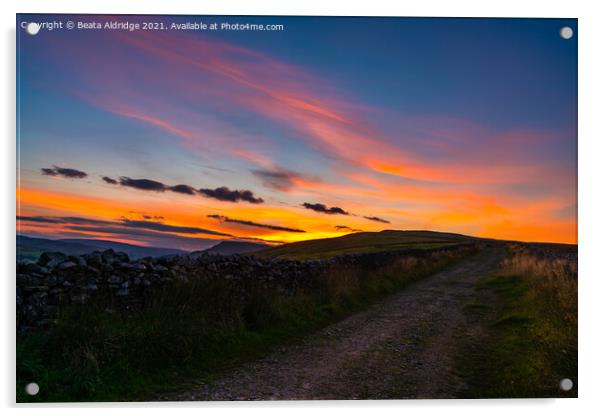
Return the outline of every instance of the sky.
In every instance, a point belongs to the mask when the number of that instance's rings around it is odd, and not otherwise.
[[[577,21],[573,19],[480,19],[170,16],[19,15],[16,23],[57,21],[108,22],[161,22],[166,26],[184,22],[282,24],[284,31],[181,30],[41,30],[36,36],[17,30],[17,132],[18,136],[17,233],[34,237],[107,239],[141,245],[201,249],[229,239],[277,244],[367,231],[425,229],[504,239],[577,243]],[[561,38],[560,28],[573,27],[573,39]]]

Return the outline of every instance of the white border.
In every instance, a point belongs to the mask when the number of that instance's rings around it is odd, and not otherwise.
[[[14,292],[15,156],[15,12],[44,13],[121,13],[144,14],[218,14],[233,15],[256,14],[288,15],[435,16],[513,17],[579,17],[579,221],[580,291],[579,400],[516,400],[365,402],[303,402],[152,404],[121,404],[35,407],[20,407],[28,412],[55,415],[81,414],[83,406],[89,414],[105,414],[109,407],[114,414],[123,414],[142,407],[150,414],[163,414],[170,406],[191,414],[240,410],[253,415],[280,414],[305,415],[309,412],[327,413],[338,412],[354,415],[374,410],[384,414],[397,414],[401,412],[442,413],[453,415],[505,415],[512,413],[544,413],[548,415],[589,414],[601,407],[598,403],[601,371],[600,360],[602,349],[598,320],[601,315],[602,277],[596,256],[602,245],[600,181],[602,177],[600,157],[601,151],[600,106],[599,102],[602,69],[601,54],[602,23],[593,1],[584,2],[551,0],[543,1],[510,0],[493,2],[470,0],[428,0],[407,2],[379,0],[352,2],[348,0],[230,0],[212,1],[168,0],[102,0],[72,1],[23,0],[19,2],[4,0],[2,4],[2,78],[4,96],[1,102],[4,131],[1,154],[4,170],[0,183],[2,194],[2,235],[0,253],[4,272],[1,278],[3,340],[1,360],[0,403],[12,413],[16,411],[14,404]]]

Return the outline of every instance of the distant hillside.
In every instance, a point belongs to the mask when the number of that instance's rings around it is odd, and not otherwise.
[[[303,241],[270,248],[254,254],[260,257],[275,257],[299,260],[328,258],[336,255],[348,253],[364,253],[384,251],[406,248],[433,248],[445,245],[451,245],[476,239],[476,238],[459,234],[428,231],[408,231],[387,230],[379,232],[362,232],[350,234],[341,237]]]
[[[178,249],[154,247],[147,247],[123,243],[107,240],[81,239],[58,239],[58,240],[39,238],[35,238],[19,235],[17,237],[17,260],[37,260],[41,253],[47,251],[56,251],[71,255],[77,255],[91,252],[97,250],[105,250],[110,249],[127,253],[132,259],[136,259],[149,256],[156,257],[171,254],[182,254],[187,252]]]
[[[271,246],[266,244],[246,242],[234,241],[224,241],[210,248],[202,251],[206,253],[229,255],[232,254],[238,254],[256,252],[267,248]]]

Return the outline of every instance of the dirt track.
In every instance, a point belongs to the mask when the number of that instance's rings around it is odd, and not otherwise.
[[[481,276],[493,271],[504,255],[502,248],[493,248],[477,257],[465,261],[449,269],[424,279],[364,311],[332,325],[309,337],[301,344],[288,347],[263,359],[243,366],[226,374],[210,385],[201,385],[185,393],[165,396],[159,400],[272,400],[454,398],[464,385],[461,376],[454,373],[454,361],[462,344],[479,339],[480,329],[471,324],[462,308],[474,298],[475,284]]]

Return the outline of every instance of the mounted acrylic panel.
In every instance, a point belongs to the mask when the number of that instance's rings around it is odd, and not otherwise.
[[[17,402],[85,401],[395,399],[577,397],[577,19],[403,18],[254,16],[50,15],[21,14],[17,16],[18,207],[17,212]]]

